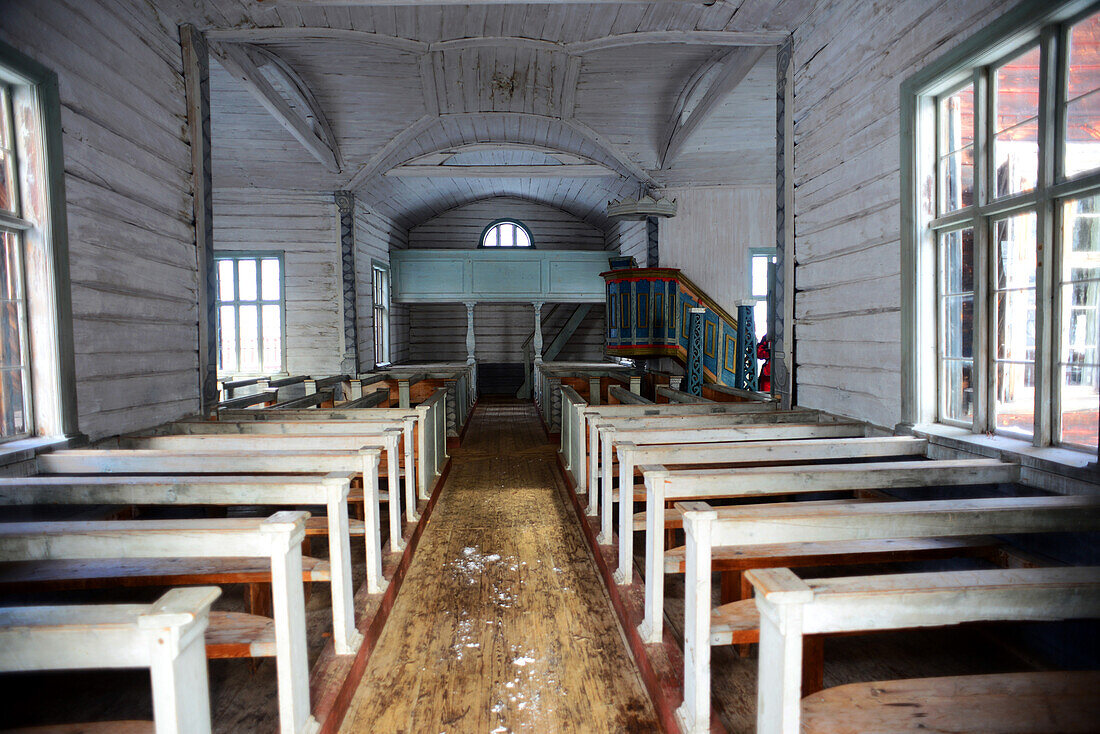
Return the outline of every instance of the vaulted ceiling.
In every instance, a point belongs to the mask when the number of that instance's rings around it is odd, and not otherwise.
[[[162,8],[166,22],[192,22],[204,30],[212,48],[211,95],[215,188],[263,187],[313,191],[353,190],[369,205],[409,227],[465,202],[498,195],[513,196],[555,206],[603,228],[607,201],[649,187],[719,184],[767,184],[774,174],[775,48],[809,11],[813,0],[718,0],[710,6],[693,0],[601,1],[532,4],[484,0],[482,4],[382,4],[381,0],[177,0],[175,7]]]

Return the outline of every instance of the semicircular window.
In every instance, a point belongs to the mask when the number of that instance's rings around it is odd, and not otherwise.
[[[493,222],[483,230],[480,247],[505,248],[529,248],[533,246],[530,232],[521,222],[506,219]]]

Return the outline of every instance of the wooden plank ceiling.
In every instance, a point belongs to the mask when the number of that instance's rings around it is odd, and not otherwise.
[[[353,189],[367,205],[409,227],[456,206],[492,196],[513,196],[557,207],[604,229],[606,201],[650,187],[726,184],[769,185],[774,174],[775,46],[810,12],[812,0],[720,0],[708,6],[697,0],[599,2],[384,5],[378,0],[179,0],[157,4],[165,23],[192,22],[204,30],[212,43],[211,88],[215,189],[258,187],[314,192]]]

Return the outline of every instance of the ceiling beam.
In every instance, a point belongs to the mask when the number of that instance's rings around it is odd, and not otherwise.
[[[567,5],[630,4],[656,4],[660,3],[704,6],[713,5],[716,0],[256,0],[259,4],[278,7],[331,6],[386,7],[392,6],[429,5],[445,6],[450,5],[490,5],[503,4],[520,5],[524,4]]]
[[[240,81],[293,137],[330,172],[339,173],[341,169],[338,149],[327,120],[306,84],[291,68],[268,51],[244,44],[211,42],[210,49],[229,73]],[[295,109],[273,85],[265,74],[265,70],[284,85],[288,94],[297,98],[296,102],[300,109]]]
[[[664,138],[665,142],[660,150],[659,168],[666,168],[676,159],[684,144],[714,110],[724,97],[740,83],[766,51],[767,47],[745,47],[731,50],[719,59],[710,59],[699,72],[693,74],[680,96],[667,126]]]
[[[597,164],[552,164],[518,165],[503,164],[497,165],[443,165],[406,165],[398,166],[386,172],[385,176],[404,177],[458,178],[580,178],[603,177],[622,177],[619,173]]]

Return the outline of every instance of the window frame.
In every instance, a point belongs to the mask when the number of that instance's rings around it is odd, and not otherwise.
[[[26,335],[25,339],[28,433],[0,439],[0,464],[25,458],[40,447],[58,444],[67,440],[81,440],[77,402],[75,359],[62,136],[61,107],[57,74],[5,42],[0,41],[0,83],[9,88],[14,123],[15,98],[31,110],[39,168],[32,172],[41,185],[36,192],[42,208],[33,216],[22,209],[27,193],[22,186],[26,164],[16,156],[16,194],[20,217],[0,212],[0,222],[5,229],[19,231]],[[34,250],[33,266],[28,251]]]
[[[1026,0],[903,83],[901,87],[902,393],[902,425],[962,425],[975,434],[994,432],[991,322],[995,305],[992,222],[1027,210],[1035,212],[1037,241],[1034,430],[1029,444],[1039,448],[1060,447],[1061,396],[1057,373],[1061,350],[1061,290],[1058,286],[1061,269],[1061,203],[1081,196],[1100,193],[1100,168],[1068,178],[1063,175],[1068,32],[1074,23],[1100,11],[1100,1],[1071,0],[1053,8],[1041,0]],[[987,389],[976,391],[972,423],[943,421],[940,389],[939,236],[946,231],[974,229],[974,304],[973,384]],[[991,76],[999,66],[1038,45],[1040,49],[1037,184],[1032,190],[999,198],[992,196],[994,165]],[[939,214],[940,99],[972,83],[974,87],[974,203],[944,215]],[[930,175],[933,200],[929,203],[922,194]],[[1070,451],[1082,451],[1076,446],[1064,445]]]
[[[536,249],[535,241],[530,229],[522,222],[516,219],[506,217],[494,220],[484,227],[478,239],[478,249],[485,249],[495,251],[519,251],[521,252]],[[524,246],[515,245],[513,246],[491,246],[485,244],[485,240],[490,231],[502,224],[512,224],[526,233],[530,245]]]
[[[372,328],[372,335],[374,350],[374,365],[377,367],[391,364],[390,355],[391,344],[390,337],[391,291],[391,272],[388,264],[373,259],[371,264]],[[383,278],[384,298],[384,303],[378,304],[377,294],[378,288],[377,279],[380,274]],[[379,343],[379,315],[380,311],[382,315],[381,330],[381,349]],[[383,358],[379,360],[380,352]]]
[[[260,356],[261,371],[257,373],[237,371],[228,371],[218,370],[218,379],[242,376],[281,374],[287,373],[286,275],[285,262],[285,253],[281,251],[257,250],[220,250],[214,252],[214,270],[217,274],[218,262],[226,260],[237,262],[243,260],[257,260],[257,301],[242,302],[239,298],[239,269],[234,265],[234,299],[230,301],[222,301],[220,290],[216,286],[215,297],[216,331],[217,337],[217,361],[220,369],[222,346],[221,307],[229,305],[235,309],[236,352],[238,369],[240,365],[241,344],[240,339],[240,320],[239,313],[242,305],[255,305],[258,309],[258,333],[260,341]],[[262,355],[263,325],[262,306],[276,305],[275,301],[262,298],[262,289],[260,261],[265,259],[276,259],[279,263],[279,297],[277,304],[280,310],[280,350],[279,369],[275,372],[264,372]]]

